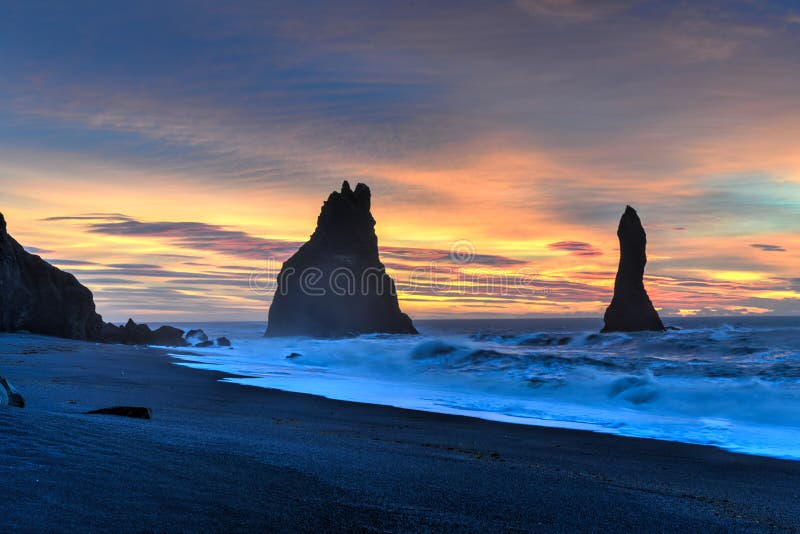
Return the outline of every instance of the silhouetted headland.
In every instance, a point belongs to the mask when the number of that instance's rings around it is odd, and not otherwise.
[[[620,260],[616,278],[613,298],[604,315],[605,325],[601,332],[630,331],[664,331],[665,329],[645,289],[643,281],[644,271],[647,260],[646,253],[646,234],[637,212],[628,205],[620,220],[617,233],[620,244]]]
[[[29,253],[8,233],[5,219],[0,212],[0,332],[17,332],[21,331],[57,337],[113,343],[146,345],[181,346],[190,345],[183,337],[184,331],[167,325],[153,331],[146,324],[136,324],[131,318],[125,326],[116,326],[111,323],[105,323],[96,310],[92,292],[72,275],[53,266],[39,256]]]
[[[83,340],[99,340],[103,325],[102,318],[96,312],[92,294],[90,290],[78,282],[74,276],[51,265],[38,256],[28,252],[8,233],[4,217],[0,213],[0,331],[11,332],[23,330],[38,334]]]
[[[366,185],[359,183],[353,191],[345,180],[339,193],[334,191],[323,205],[317,223],[316,229],[309,240],[283,265],[278,277],[278,284],[269,312],[266,336],[284,336],[303,335],[317,337],[341,337],[369,333],[392,333],[417,334],[410,317],[400,311],[393,279],[386,274],[384,265],[380,262],[377,237],[374,228],[376,223],[370,211],[371,193]]]

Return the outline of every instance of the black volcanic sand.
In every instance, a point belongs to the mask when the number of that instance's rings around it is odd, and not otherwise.
[[[582,531],[633,530],[642,531],[797,530],[800,525],[800,463],[730,453],[712,448],[575,431],[504,424],[353,403],[218,382],[219,374],[175,366],[162,350],[93,344],[26,335],[1,335],[0,340],[0,372],[24,394],[28,408],[0,408],[0,530],[80,531],[313,530],[383,531]],[[152,421],[82,412],[117,405],[142,405],[153,409]]]

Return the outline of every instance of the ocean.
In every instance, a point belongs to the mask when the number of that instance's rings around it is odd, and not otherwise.
[[[422,335],[367,335],[348,339],[264,338],[265,322],[177,325],[202,328],[211,337],[228,336],[234,347],[191,349],[195,354],[171,353],[177,364],[245,376],[224,380],[246,385],[319,395],[331,398],[524,424],[581,429],[613,434],[717,446],[736,452],[800,460],[800,319],[773,317],[719,318],[668,318],[664,323],[681,329],[664,333],[598,334],[602,321],[586,319],[446,320],[415,322]]]

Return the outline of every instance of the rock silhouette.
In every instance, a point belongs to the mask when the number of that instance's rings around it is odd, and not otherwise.
[[[620,244],[620,260],[616,278],[613,298],[604,315],[605,325],[601,332],[664,331],[664,327],[644,287],[643,279],[646,262],[646,234],[637,213],[631,206],[627,206],[620,220],[617,233]]]
[[[21,245],[8,234],[4,217],[0,213],[0,331],[9,332],[22,330],[38,334],[84,340],[99,340],[103,324],[102,319],[96,312],[92,294],[89,289],[79,283],[74,276],[51,265],[38,256],[27,252]]]
[[[128,344],[177,346],[187,346],[182,330],[168,326],[163,326],[153,331],[146,325],[129,320],[125,326],[116,326],[110,323],[105,323],[96,311],[92,293],[71,274],[60,270],[36,255],[29,253],[7,233],[6,221],[0,212],[0,332],[26,331],[31,333],[73,339]]]
[[[359,183],[353,191],[345,180],[340,192],[333,191],[323,205],[317,223],[316,229],[309,240],[284,264],[278,276],[278,285],[269,312],[266,336],[283,336],[302,335],[318,337],[340,337],[369,333],[417,333],[410,318],[399,309],[393,280],[386,274],[384,265],[379,260],[378,243],[374,228],[375,221],[371,214],[371,193],[366,185]]]
[[[0,376],[0,406],[10,406],[22,408],[26,405],[23,397],[19,393],[7,380]]]
[[[146,407],[130,406],[113,406],[115,407],[105,408],[84,412],[87,414],[111,415],[149,420],[152,419],[152,410]]]
[[[209,341],[207,334],[201,329],[192,329],[187,332],[185,338],[188,343],[192,345],[197,345]]]
[[[102,327],[100,340],[107,343],[112,343],[132,345],[147,345],[170,346],[181,347],[189,344],[183,337],[183,330],[169,326],[162,326],[155,330],[151,330],[147,324],[137,324],[130,318],[124,326],[116,326],[111,323],[107,323]]]

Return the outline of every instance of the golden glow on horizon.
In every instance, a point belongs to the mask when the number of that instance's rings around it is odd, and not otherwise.
[[[616,224],[624,202],[600,223],[564,217],[538,197],[554,186],[547,174],[583,177],[571,186],[591,192],[594,182],[605,180],[600,169],[591,175],[585,170],[563,166],[538,156],[504,151],[496,155],[471,156],[455,168],[427,169],[381,165],[380,176],[392,173],[387,182],[366,180],[373,189],[373,207],[381,248],[407,247],[448,251],[455,240],[470,239],[478,256],[500,256],[520,263],[500,266],[463,265],[457,287],[434,294],[401,291],[402,308],[416,317],[547,314],[598,316],[610,300],[618,259]],[[263,273],[265,262],[178,243],[169,236],[106,235],[88,231],[86,220],[42,222],[42,218],[104,211],[124,214],[142,222],[201,222],[263,238],[303,242],[312,233],[320,205],[337,182],[320,191],[261,188],[250,190],[188,187],[189,177],[169,176],[172,186],[162,187],[166,177],[129,169],[115,169],[110,175],[131,175],[131,179],[110,181],[96,188],[91,184],[110,168],[84,165],[84,181],[57,168],[27,169],[31,182],[16,182],[9,192],[37,199],[26,206],[4,208],[10,231],[23,244],[47,250],[45,258],[93,262],[99,265],[61,265],[81,278],[96,294],[101,313],[108,307],[116,319],[135,308],[150,317],[197,314],[206,304],[222,316],[257,318],[266,317],[270,294],[250,288],[250,274]],[[798,294],[779,286],[780,279],[792,277],[799,258],[793,251],[800,242],[794,234],[720,236],[701,218],[690,231],[674,229],[645,210],[639,210],[649,237],[646,285],[654,302],[667,314],[764,313],[775,308],[756,304],[750,299],[795,300]],[[399,285],[409,280],[411,270],[430,264],[411,255],[397,260],[384,253],[383,258]],[[531,278],[535,292],[519,295],[501,292],[483,278],[513,279],[521,273]],[[681,183],[670,179],[651,188],[622,180],[620,184],[633,198],[648,201]],[[426,196],[394,198],[393,186],[428,186],[444,195],[444,206]],[[111,264],[154,264],[164,272],[159,273],[100,267]],[[780,243],[789,252],[766,252],[753,248],[750,243]],[[551,243],[578,242],[592,248],[587,251],[551,248]],[[753,264],[753,271],[727,267],[730,255]],[[149,310],[143,303],[159,294],[162,304]],[[57,186],[76,179],[78,185],[65,192]],[[530,192],[534,201],[521,202],[518,192]],[[157,195],[142,191],[158,187]],[[277,268],[285,257],[274,258]]]
[[[757,281],[766,278],[762,273],[760,273],[741,271],[720,271],[716,272],[709,272],[711,278],[718,280],[737,282]]]
[[[757,292],[752,295],[758,298],[771,299],[800,299],[800,293],[795,291],[784,290],[782,291],[771,291]]]

